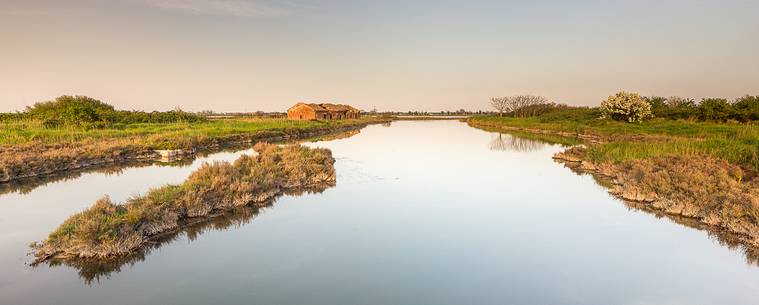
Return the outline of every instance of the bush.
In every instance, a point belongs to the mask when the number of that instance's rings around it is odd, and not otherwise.
[[[110,127],[112,124],[157,123],[194,122],[207,121],[204,117],[179,110],[163,112],[154,111],[149,113],[141,111],[127,111],[117,110],[111,105],[86,96],[73,96],[63,95],[52,101],[38,103],[26,108],[24,115],[43,122],[43,126],[47,128],[62,126],[75,126],[89,129]],[[8,116],[12,114],[4,114]]]
[[[732,106],[726,99],[718,98],[708,98],[702,100],[698,107],[699,119],[703,120],[716,121],[725,121],[733,117],[733,111]]]
[[[759,96],[751,96],[747,95],[737,99],[733,106],[734,115],[734,119],[741,121],[748,121],[759,120]]]
[[[601,103],[601,113],[603,117],[610,118],[614,120],[632,122],[640,122],[652,116],[651,109],[651,105],[637,93],[629,93],[622,91],[608,98]]]
[[[651,105],[651,109],[653,116],[658,117],[667,117],[669,113],[669,108],[666,103],[667,99],[663,97],[653,96],[651,97],[644,97],[645,100]]]
[[[591,108],[587,107],[572,107],[568,106],[566,107],[558,107],[542,114],[537,118],[542,122],[565,121],[584,122],[592,121],[598,118],[601,114],[598,107]]]

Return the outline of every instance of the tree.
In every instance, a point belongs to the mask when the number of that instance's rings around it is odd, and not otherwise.
[[[701,101],[698,107],[699,113],[699,118],[702,120],[720,121],[724,121],[728,119],[733,116],[733,112],[732,105],[726,99],[720,98],[706,98]]]
[[[535,106],[547,104],[548,100],[544,96],[526,95],[516,95],[512,96],[508,96],[495,98],[491,98],[491,106],[500,112],[501,117],[505,111],[515,117],[522,117],[531,116],[535,114],[536,107]]]
[[[733,105],[734,110],[736,119],[742,121],[746,121],[759,120],[759,96],[753,96],[747,95],[737,99]]]
[[[497,111],[498,111],[500,116],[503,116],[503,113],[508,111],[510,110],[508,101],[508,97],[494,97],[492,98],[491,99],[491,107],[492,107]]]
[[[546,104],[549,102],[545,97],[541,96],[529,95],[516,95],[507,98],[509,102],[511,111],[515,117],[524,117],[531,116],[535,114],[536,106]]]
[[[640,122],[652,116],[651,109],[651,105],[637,93],[630,93],[622,91],[613,96],[610,96],[601,103],[601,109],[602,117],[609,118],[615,120],[631,122]]]

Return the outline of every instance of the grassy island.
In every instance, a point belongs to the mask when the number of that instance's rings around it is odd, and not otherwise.
[[[32,245],[37,263],[50,259],[105,259],[122,257],[131,254],[164,235],[169,234],[200,221],[206,220],[227,211],[243,207],[264,205],[282,193],[322,190],[335,184],[334,159],[328,149],[313,149],[296,145],[279,146],[265,143],[255,145],[256,156],[243,156],[233,163],[221,162],[206,164],[191,174],[183,184],[169,185],[151,190],[143,196],[134,197],[121,204],[114,203],[107,197],[100,199],[91,208],[72,216],[51,233],[46,240]]]

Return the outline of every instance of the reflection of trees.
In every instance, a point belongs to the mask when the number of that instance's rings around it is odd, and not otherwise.
[[[534,140],[518,137],[508,134],[499,133],[497,137],[490,141],[490,150],[499,151],[533,152],[539,150],[545,146],[546,144],[542,142]]]
[[[747,237],[737,234],[725,231],[717,227],[703,223],[698,220],[693,218],[670,214],[664,212],[653,208],[648,204],[620,199],[629,210],[640,211],[651,214],[657,218],[666,218],[675,223],[691,228],[706,232],[711,239],[731,250],[742,252],[746,260],[747,264],[759,266],[759,248],[751,246]],[[558,161],[577,175],[591,175],[596,183],[605,188],[610,188],[614,185],[609,177],[587,172],[581,169],[578,163]]]
[[[261,210],[272,206],[275,199],[261,205],[240,207],[234,210],[220,212],[209,217],[205,217],[185,223],[182,229],[161,236],[152,240],[150,244],[130,255],[106,259],[53,259],[43,262],[51,267],[66,266],[77,269],[80,277],[89,286],[94,281],[109,278],[111,274],[121,272],[121,268],[126,265],[131,266],[143,261],[154,250],[171,243],[184,235],[190,242],[194,241],[203,233],[216,230],[227,230],[237,228],[247,224],[254,220]],[[289,190],[286,195],[300,195],[306,193],[320,193],[335,184],[325,184],[305,189]]]

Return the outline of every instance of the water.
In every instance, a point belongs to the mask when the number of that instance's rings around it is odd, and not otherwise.
[[[104,193],[118,201],[167,183],[179,183],[205,160],[232,160],[249,151],[213,154],[184,167],[151,166],[127,169],[119,174],[87,173],[76,179],[53,182],[24,193],[0,194],[0,304],[423,304],[755,304],[759,296],[759,267],[747,261],[742,251],[724,246],[704,232],[626,206],[612,197],[589,176],[578,176],[550,159],[562,147],[474,129],[455,121],[418,121],[369,126],[353,137],[306,144],[331,149],[337,160],[338,185],[321,193],[282,197],[260,213],[224,219],[171,239],[143,256],[119,266],[104,267],[95,271],[67,266],[26,266],[29,242],[42,239],[70,215],[89,206]]]

